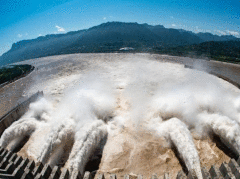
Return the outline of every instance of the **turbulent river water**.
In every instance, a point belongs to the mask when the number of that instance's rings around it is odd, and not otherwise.
[[[218,136],[221,143],[227,143],[234,152],[240,150],[240,90],[233,85],[217,77],[202,71],[184,68],[183,58],[142,54],[74,54],[37,59],[24,62],[32,64],[36,67],[35,71],[27,77],[15,83],[28,85],[19,86],[20,93],[24,96],[28,96],[38,91],[44,91],[44,97],[31,105],[29,111],[19,120],[11,125],[3,134],[0,141],[1,145],[14,151],[24,140],[26,144],[17,152],[21,155],[47,164],[64,166],[71,171],[78,170],[83,174],[89,161],[101,160],[98,172],[117,173],[120,177],[127,173],[140,174],[149,177],[154,173],[162,176],[167,171],[171,177],[175,177],[178,171],[182,169],[195,172],[201,178],[200,166],[204,166],[208,168],[213,164],[219,164],[230,159],[229,155],[218,146],[213,134]],[[209,68],[198,59],[196,66],[205,70]],[[9,89],[14,88],[13,85],[2,89],[2,94],[8,95]],[[16,92],[16,96],[22,96]],[[194,60],[190,61],[194,65]]]

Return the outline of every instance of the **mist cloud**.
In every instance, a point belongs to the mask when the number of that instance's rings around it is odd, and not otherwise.
[[[64,28],[57,25],[55,26],[58,30],[58,32],[65,32],[65,29]]]

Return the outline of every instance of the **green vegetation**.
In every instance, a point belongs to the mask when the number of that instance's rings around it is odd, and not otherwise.
[[[214,60],[227,62],[234,63],[240,63],[240,41],[228,41],[216,42],[210,41],[212,42],[206,42],[198,44],[192,45],[174,47],[168,48],[158,47],[154,48],[154,52],[157,53],[174,55],[178,56],[182,56],[195,57],[202,58],[207,57],[208,59],[212,59]]]
[[[33,66],[29,65],[16,65],[12,66],[4,67],[0,68],[0,84],[7,82],[9,82],[16,79],[21,77],[31,72],[34,68]]]

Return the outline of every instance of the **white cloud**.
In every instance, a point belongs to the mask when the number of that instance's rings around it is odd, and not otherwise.
[[[176,24],[172,24],[173,27],[176,27]]]
[[[58,32],[65,32],[65,29],[64,28],[57,25],[55,26],[58,30]]]
[[[223,31],[219,30],[217,30],[215,31],[222,35],[226,35],[227,33]]]
[[[108,18],[104,17],[103,20],[106,20]]]
[[[231,35],[233,35],[238,36],[239,34],[239,32],[233,31],[231,31],[227,30],[226,32]]]
[[[235,31],[225,30],[226,31],[216,30],[214,31],[218,33],[218,34],[225,35],[230,35],[239,36],[240,35],[239,32]]]
[[[195,31],[199,32],[208,33],[212,33],[212,31],[208,29],[198,29]]]
[[[39,34],[39,36],[42,36],[42,34]]]
[[[23,35],[22,34],[18,34],[18,36],[20,39]]]
[[[210,30],[205,30],[205,32],[212,33],[212,31]]]

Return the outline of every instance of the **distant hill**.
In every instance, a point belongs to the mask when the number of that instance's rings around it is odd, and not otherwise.
[[[168,29],[161,25],[154,26],[146,24],[115,22],[108,22],[88,29],[71,32],[64,34],[57,34],[43,36],[30,40],[24,40],[13,44],[11,49],[0,57],[0,65],[2,65],[34,58],[63,54],[80,53],[109,52],[113,52],[125,47],[130,47],[134,49],[138,52],[147,51],[157,47],[165,48],[198,44],[208,41],[217,41],[240,40],[233,36],[219,36],[208,33],[200,33],[196,34],[192,32],[181,29]]]
[[[157,53],[162,53],[180,56],[201,57],[206,57],[220,61],[222,61],[234,63],[240,63],[240,42],[239,40],[237,41],[217,41],[205,42],[198,44],[184,46],[172,47],[167,48],[155,47],[154,50]]]
[[[214,35],[210,33],[205,33],[199,32],[201,33],[197,33],[197,36],[201,38],[204,42],[209,41],[222,41],[237,40],[237,38],[231,35],[221,35],[223,36]]]

